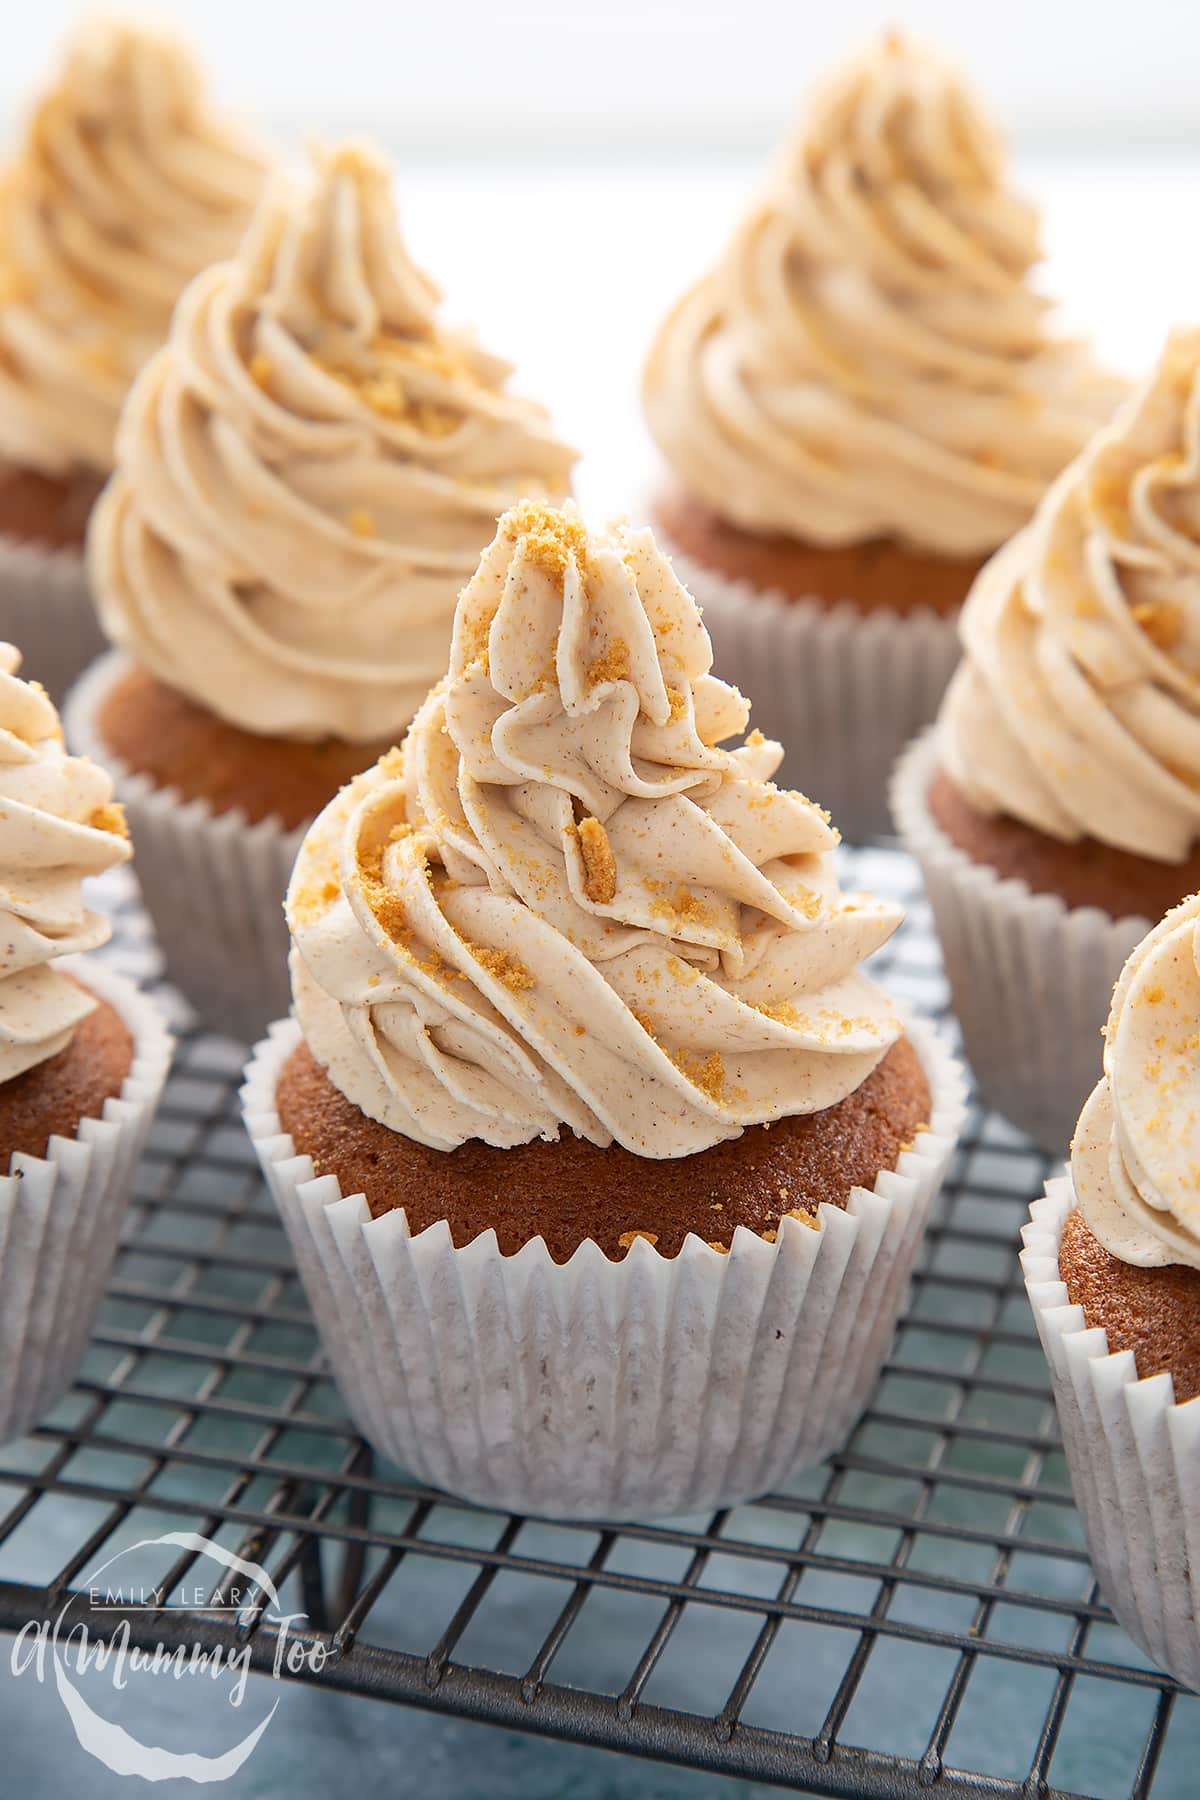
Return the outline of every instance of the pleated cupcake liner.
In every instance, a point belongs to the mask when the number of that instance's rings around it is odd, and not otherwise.
[[[865,1407],[889,1347],[928,1214],[960,1131],[966,1094],[961,1069],[929,1026],[910,1027],[933,1094],[932,1125],[869,1190],[854,1188],[845,1212],[822,1203],[817,1230],[785,1217],[774,1245],[740,1227],[725,1255],[692,1236],[670,1260],[639,1239],[622,1262],[610,1261],[592,1241],[557,1265],[540,1237],[505,1257],[491,1229],[457,1250],[444,1220],[413,1236],[401,1209],[372,1220],[362,1194],[343,1195],[336,1174],[318,1175],[281,1129],[275,1098],[281,1068],[301,1038],[295,1022],[279,1022],[253,1053],[242,1094],[243,1116],[286,1229],[335,1378],[361,1433],[385,1456],[430,1483],[486,1506],[564,1518],[657,1516],[732,1504],[778,1485],[840,1446]]]
[[[92,600],[82,553],[72,549],[51,549],[0,533],[0,640],[11,642],[23,653],[22,676],[41,682],[57,706],[74,681],[107,647]]]
[[[1071,1304],[1058,1262],[1062,1231],[1077,1198],[1069,1174],[1047,1184],[1045,1197],[1033,1203],[1021,1257],[1027,1291],[1049,1367],[1074,1497],[1083,1522],[1093,1567],[1108,1604],[1127,1633],[1151,1660],[1189,1688],[1200,1686],[1200,1397],[1176,1404],[1169,1373],[1138,1379],[1133,1352],[1110,1353],[1104,1329],[1087,1327],[1082,1308]]]
[[[814,597],[797,599],[713,572],[674,545],[667,534],[659,533],[660,544],[671,556],[676,573],[700,603],[714,650],[714,673],[742,691],[752,702],[752,724],[785,746],[782,782],[804,792],[826,809],[846,840],[861,841],[892,831],[886,793],[895,760],[914,734],[935,718],[943,694],[960,656],[956,617],[921,607],[903,615],[882,609],[863,611],[850,598],[831,606]]]
[[[125,807],[135,854],[133,867],[162,952],[166,975],[209,1028],[251,1044],[291,1005],[287,962],[289,941],[282,902],[306,826],[288,830],[275,818],[250,823],[239,809],[216,813],[205,799],[188,800],[129,769],[106,747],[96,724],[106,696],[132,665],[121,652],[108,652],[73,687],[62,714],[69,747],[106,767],[113,777],[117,798]]]
[[[51,1137],[42,1158],[15,1152],[0,1182],[0,1444],[24,1435],[68,1388],[79,1366],[108,1281],[134,1174],[170,1065],[172,1042],[156,1006],[130,983],[94,960],[65,958],[61,965],[117,1010],[134,1037],[133,1060],[118,1095],[105,1100],[100,1118],[82,1120],[73,1138]]]
[[[1131,951],[1150,928],[1150,919],[1130,917],[1115,920],[1098,907],[1071,908],[1056,895],[1036,894],[1019,878],[1002,878],[994,869],[973,861],[946,836],[932,814],[928,799],[938,764],[936,734],[931,729],[910,746],[895,768],[891,796],[896,828],[920,867],[940,941],[964,1048],[983,1098],[1054,1156],[1066,1154],[1081,1108],[1101,1072],[1102,1039],[1113,987]]]

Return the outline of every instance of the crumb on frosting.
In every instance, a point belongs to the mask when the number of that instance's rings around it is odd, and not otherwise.
[[[614,900],[617,886],[617,870],[616,861],[606,829],[595,817],[589,816],[579,821],[576,832],[584,868],[584,893],[595,904],[609,904]]]
[[[582,572],[588,566],[588,533],[582,521],[561,510],[537,501],[525,500],[510,510],[502,521],[508,535],[521,544],[527,561],[534,563],[546,573],[557,576],[563,575],[569,563],[574,562]]]
[[[464,938],[468,949],[479,964],[514,994],[526,991],[536,985],[536,977],[521,961],[506,951],[492,949]]]
[[[630,653],[628,643],[623,639],[612,639],[604,651],[589,663],[587,677],[589,688],[603,683],[628,679],[630,672]]]
[[[116,802],[109,802],[94,809],[87,821],[88,826],[128,840],[129,830],[123,806]]]
[[[360,537],[367,538],[373,537],[376,533],[376,524],[372,514],[366,507],[357,507],[346,515],[346,524],[352,533]]]
[[[1177,603],[1165,601],[1147,601],[1135,604],[1132,610],[1132,616],[1142,631],[1158,649],[1168,653],[1176,647],[1183,633],[1183,616],[1181,607]]]

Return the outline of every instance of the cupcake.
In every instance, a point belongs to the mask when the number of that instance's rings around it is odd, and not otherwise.
[[[103,646],[87,596],[82,550],[89,511],[112,465],[114,436],[122,403],[136,373],[166,334],[173,304],[190,277],[234,248],[249,220],[266,166],[262,150],[214,108],[189,52],[171,36],[136,25],[94,19],[72,40],[55,84],[37,104],[0,178],[0,632],[21,641],[29,668],[57,697]]]
[[[961,619],[965,658],[947,693],[938,726],[913,746],[896,773],[894,803],[898,827],[921,863],[970,1060],[986,1098],[1052,1152],[1066,1143],[1094,1074],[1096,1043],[1111,988],[1130,950],[1166,909],[1200,885],[1200,329],[1174,333],[1150,379],[1049,492],[1036,519],[983,570]]]
[[[1041,255],[1036,214],[1010,191],[997,133],[951,66],[893,33],[819,90],[765,193],[713,270],[685,295],[660,328],[643,377],[646,418],[673,476],[655,501],[655,521],[704,609],[720,670],[752,693],[765,728],[786,746],[790,777],[821,795],[849,836],[887,830],[886,777],[899,750],[934,713],[956,659],[955,616],[985,558],[1027,521],[1050,482],[1108,416],[1121,390],[1077,343],[1057,337],[1029,274]]]
[[[1113,994],[1104,1046],[1104,1073],[1080,1116],[1068,1174],[1049,1183],[1025,1230],[1022,1260],[1031,1303],[1050,1366],[1069,1471],[1097,1576],[1113,1612],[1144,1653],[1184,1685],[1200,1685],[1200,1380],[1200,895],[1173,909],[1132,952]]]
[[[574,455],[553,432],[544,409],[507,391],[508,366],[439,322],[436,290],[411,261],[398,231],[387,164],[370,148],[355,144],[316,153],[309,184],[273,183],[236,258],[201,274],[180,300],[167,342],[134,385],[118,436],[117,468],[96,508],[89,538],[90,571],[103,627],[120,651],[95,665],[73,696],[66,718],[70,740],[113,768],[137,848],[139,880],[173,979],[211,1025],[250,1040],[288,1006],[287,945],[281,902],[303,828],[350,777],[396,742],[447,660],[455,600],[505,506],[522,495],[565,496]]]
[[[64,1391],[76,1371],[105,1287],[134,1170],[167,1070],[171,1044],[154,1008],[127,982],[82,955],[108,940],[109,923],[83,903],[82,881],[128,860],[130,847],[110,779],[97,765],[65,754],[56,710],[39,684],[19,679],[20,655],[11,645],[0,643],[0,892],[4,952],[0,962],[0,1215],[0,1443],[21,1435]]]
[[[246,1121],[290,1237],[335,1373],[360,1429],[382,1452],[428,1480],[482,1503],[552,1515],[617,1517],[699,1510],[760,1492],[840,1445],[862,1409],[889,1344],[921,1233],[962,1116],[959,1073],[927,1029],[910,1027],[859,967],[900,921],[892,903],[840,891],[827,815],[770,782],[782,750],[747,727],[747,702],[709,672],[713,654],[696,607],[647,531],[589,532],[575,512],[527,503],[507,514],[458,603],[448,676],[432,690],[402,745],[339,794],[305,836],[288,895],[295,1015],[256,1050],[243,1094]]]

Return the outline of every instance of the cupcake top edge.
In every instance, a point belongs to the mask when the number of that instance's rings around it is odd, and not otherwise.
[[[1083,1110],[1072,1146],[1072,1175],[1082,1216],[1093,1235],[1115,1258],[1141,1267],[1200,1264],[1200,898],[1194,895],[1166,915],[1131,954],[1116,985],[1105,1035],[1104,1073]]]
[[[136,373],[166,333],[173,304],[190,277],[235,246],[248,222],[270,159],[263,144],[217,110],[187,46],[167,31],[121,20],[94,18],[72,38],[54,82],[36,103],[0,177],[0,455],[15,465],[59,477],[79,468],[108,470],[122,401]]]
[[[272,181],[237,255],[200,275],[179,301],[168,338],[129,394],[118,437],[116,472],[96,509],[89,537],[90,568],[103,626],[154,675],[235,725],[268,736],[367,742],[399,734],[444,668],[455,602],[504,509],[522,496],[561,500],[569,492],[575,453],[556,433],[544,408],[508,389],[509,366],[439,320],[437,289],[410,259],[397,219],[389,164],[369,143],[314,148],[308,182]]]
[[[658,331],[643,377],[646,418],[668,464],[688,492],[734,526],[832,548],[884,537],[948,556],[979,556],[996,548],[1028,519],[1049,482],[1110,413],[1124,385],[1099,369],[1087,347],[1059,335],[1029,274],[1041,255],[1036,212],[1010,190],[997,132],[955,69],[936,53],[893,31],[850,62],[818,89],[759,200],[713,268],[679,301]]]
[[[1152,373],[1047,494],[1033,523],[981,570],[961,618],[964,659],[947,692],[940,721],[940,755],[947,774],[979,813],[1009,815],[1064,843],[1089,838],[1162,863],[1183,863],[1200,840],[1200,327],[1172,332]]]
[[[20,678],[21,655],[13,645],[0,644],[0,1081],[7,1080],[44,1061],[68,1045],[76,1025],[96,1004],[86,990],[53,966],[60,956],[96,949],[111,935],[108,919],[84,906],[83,880],[128,860],[131,853],[122,809],[113,801],[113,784],[107,773],[88,758],[67,754],[56,709],[39,683]]]
[[[655,1159],[688,1155],[770,1120],[833,1106],[863,1082],[902,1033],[894,1007],[858,966],[899,924],[896,905],[839,889],[833,854],[838,836],[815,803],[772,784],[781,748],[747,729],[748,703],[711,673],[712,650],[695,604],[646,529],[589,530],[575,510],[525,502],[505,515],[457,607],[449,672],[427,697],[402,746],[349,785],[314,823],[299,853],[287,900],[296,1014],[310,1049],[337,1087],[365,1113],[417,1142],[449,1150],[473,1138],[501,1147],[557,1136],[564,1125],[583,1138]]]

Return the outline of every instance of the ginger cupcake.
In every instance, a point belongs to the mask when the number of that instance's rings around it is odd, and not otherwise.
[[[1049,493],[1034,522],[984,568],[962,616],[964,660],[947,693],[937,729],[915,743],[897,770],[893,800],[898,828],[922,866],[968,1054],[985,1097],[1052,1152],[1065,1145],[1094,1076],[1095,1048],[1111,988],[1133,946],[1167,908],[1200,886],[1200,329],[1174,332],[1150,378]]]
[[[136,1163],[167,1072],[171,1043],[154,1007],[132,986],[85,956],[109,938],[108,921],[85,905],[81,889],[85,879],[128,860],[130,847],[109,777],[95,764],[65,754],[56,710],[41,687],[19,678],[20,655],[11,645],[0,643],[0,898],[4,951],[0,964],[0,1354],[0,1443],[23,1434],[64,1391],[75,1373],[105,1288]]]
[[[1050,1183],[1025,1229],[1022,1261],[1031,1303],[1050,1366],[1071,1481],[1100,1586],[1119,1621],[1148,1656],[1187,1687],[1200,1685],[1200,1346],[1200,896],[1174,908],[1131,954],[1113,994],[1104,1047],[1104,1073],[1080,1116],[1068,1174]]]
[[[704,610],[720,670],[752,693],[763,727],[786,746],[790,779],[819,794],[850,837],[887,830],[886,777],[899,750],[934,712],[957,657],[955,617],[983,561],[1027,521],[1051,481],[1107,417],[1122,390],[1078,343],[1060,337],[1030,276],[1041,256],[1036,212],[1012,192],[997,132],[956,71],[936,54],[893,33],[855,59],[816,93],[764,194],[713,270],[686,294],[659,329],[643,378],[645,415],[671,473],[654,506],[655,524]]]
[[[138,874],[173,979],[211,1025],[249,1039],[288,1005],[283,894],[303,829],[345,781],[397,741],[447,659],[455,600],[505,506],[524,494],[562,498],[575,454],[555,435],[543,408],[507,390],[508,366],[440,322],[437,291],[412,262],[399,233],[387,164],[367,145],[316,152],[308,185],[273,184],[236,258],[200,275],[179,303],[168,340],[134,387],[120,427],[116,471],[96,508],[89,539],[90,573],[103,627],[120,651],[96,665],[73,696],[67,718],[72,741],[112,766],[138,851]]]
[[[173,37],[141,25],[97,18],[83,27],[70,44],[53,84],[35,106],[0,176],[0,633],[21,642],[29,670],[59,699],[71,680],[103,647],[87,594],[82,552],[90,509],[111,467],[120,407],[137,372],[165,337],[174,301],[193,274],[233,250],[248,223],[267,166],[263,148],[215,108],[188,50]]]
[[[420,710],[403,744],[334,799],[305,837],[288,895],[295,1019],[274,1029],[249,1066],[243,1109],[343,1392],[362,1431],[382,1452],[425,1478],[482,1503],[557,1515],[617,1517],[696,1510],[759,1493],[845,1441],[886,1355],[926,1216],[960,1125],[963,1084],[932,1033],[904,1022],[860,966],[900,921],[895,905],[838,888],[835,832],[816,805],[771,783],[782,750],[747,727],[748,703],[710,672],[712,652],[695,604],[647,531],[589,532],[576,512],[526,504],[507,514],[458,603],[449,672]]]

